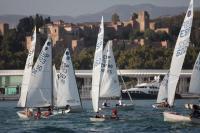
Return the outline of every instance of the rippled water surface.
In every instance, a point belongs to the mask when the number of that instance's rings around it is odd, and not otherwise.
[[[24,121],[19,119],[16,113],[19,109],[15,108],[17,101],[8,101],[0,102],[0,133],[20,133],[22,132],[27,133],[31,132],[35,133],[64,132],[62,133],[75,132],[81,133],[84,132],[102,132],[107,133],[107,132],[111,133],[122,132],[150,132],[154,133],[156,132],[160,133],[169,132],[173,133],[175,132],[196,133],[200,133],[200,125],[198,125],[187,123],[168,123],[163,121],[163,117],[162,112],[164,111],[154,110],[151,106],[154,102],[154,100],[135,100],[135,105],[134,109],[128,110],[119,110],[118,112],[121,120],[116,121],[92,122],[89,118],[95,115],[92,111],[91,102],[90,100],[83,100],[83,106],[85,111],[81,113],[71,113],[64,116],[55,116],[48,119],[32,120],[28,120]],[[178,112],[185,114],[190,113],[184,109],[183,105],[187,102],[192,102],[192,100],[177,100],[175,104],[176,106],[174,109]],[[103,112],[106,114],[110,114],[112,110],[107,110]],[[116,101],[111,101],[111,104],[115,104]]]

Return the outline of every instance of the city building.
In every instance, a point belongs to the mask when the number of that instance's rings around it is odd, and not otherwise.
[[[0,21],[0,35],[4,35],[8,32],[9,28],[9,24],[5,23],[1,23]]]

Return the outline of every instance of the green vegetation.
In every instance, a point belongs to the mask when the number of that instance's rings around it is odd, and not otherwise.
[[[113,47],[116,62],[117,66],[121,69],[169,69],[170,65],[171,59],[172,54],[176,40],[178,34],[183,21],[184,15],[180,15],[178,16],[154,19],[158,27],[170,27],[170,34],[163,32],[155,32],[151,30],[146,30],[145,32],[141,32],[138,30],[131,31],[129,24],[126,28],[117,32],[116,31],[105,28],[105,40],[104,38],[105,44],[108,40],[113,39],[121,40],[124,42],[119,46],[114,44]],[[36,25],[38,28],[50,22],[50,18],[44,18],[39,15],[34,16],[36,17],[27,17],[20,20],[18,25],[16,29],[11,29],[8,33],[3,36],[0,36],[0,69],[23,69],[26,59],[27,55],[27,51],[25,47],[25,37],[32,34],[33,27]],[[94,52],[97,36],[98,29],[94,30],[81,31],[79,37],[84,38],[85,46],[81,51],[75,51],[71,53],[75,69],[92,69],[93,60],[94,56]],[[200,44],[199,40],[200,34],[200,12],[195,12],[193,26],[191,36],[191,41],[190,46],[188,49],[183,67],[183,69],[192,69],[194,63],[196,59],[198,53],[200,49]],[[133,48],[125,48],[126,42],[122,40],[126,40],[134,41],[136,39],[142,39],[140,38],[146,39],[145,46],[140,46]],[[58,53],[54,53],[54,62],[59,69],[61,59],[64,51],[64,49]],[[153,42],[166,41],[170,44],[168,48],[155,47]],[[113,23],[119,21],[119,17],[117,14],[113,14],[112,19]],[[134,18],[137,18],[137,16],[133,14]],[[44,42],[45,38],[40,42]]]
[[[40,27],[43,25],[50,22],[50,18],[43,19],[43,17],[37,14],[36,15],[34,18],[32,16],[21,19],[18,24],[16,29],[12,29],[7,32],[4,36],[0,36],[0,69],[23,69],[24,67],[27,55],[27,51],[28,52],[25,47],[25,37],[28,35],[32,35],[32,31],[35,25],[36,25],[38,29]]]

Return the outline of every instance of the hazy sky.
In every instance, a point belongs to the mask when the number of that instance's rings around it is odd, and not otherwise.
[[[148,3],[159,6],[186,6],[189,4],[189,0],[0,0],[0,15],[5,14],[13,14],[32,15],[37,13],[41,14],[56,15],[63,15],[76,16],[88,13],[95,13],[99,11],[101,11],[111,6],[116,5],[124,4],[131,5],[141,4]],[[195,6],[200,6],[200,1],[198,0],[194,0],[195,4]]]

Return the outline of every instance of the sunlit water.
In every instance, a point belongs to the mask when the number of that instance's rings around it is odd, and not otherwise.
[[[70,113],[63,116],[55,116],[48,119],[32,120],[20,120],[15,112],[20,110],[16,108],[16,101],[14,102],[12,101],[0,102],[0,133],[20,133],[22,132],[27,133],[31,132],[32,133],[38,133],[61,132],[65,133],[72,132],[76,132],[80,133],[85,132],[102,132],[107,133],[107,132],[111,133],[122,132],[133,132],[131,133],[140,132],[150,132],[154,133],[156,132],[160,133],[169,132],[173,133],[175,132],[196,133],[200,133],[200,125],[198,125],[187,123],[168,123],[163,121],[162,111],[154,110],[151,106],[154,102],[154,100],[136,100],[134,109],[130,110],[118,110],[120,120],[115,120],[100,122],[94,122],[90,121],[90,117],[96,115],[92,111],[91,100],[83,100],[83,106],[85,111],[81,113]],[[177,100],[175,104],[176,105],[175,110],[178,112],[185,114],[190,113],[184,109],[183,105],[187,102],[192,102],[192,100]],[[103,113],[107,114],[111,114],[111,110],[107,110]],[[115,104],[115,101],[112,101],[111,104]]]

